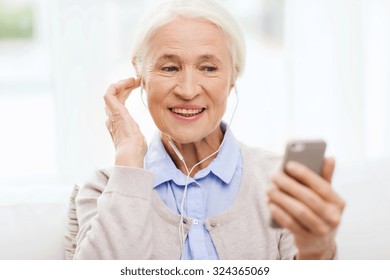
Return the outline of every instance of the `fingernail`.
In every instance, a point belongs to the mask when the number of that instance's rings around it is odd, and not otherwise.
[[[292,171],[294,171],[298,169],[299,167],[300,166],[296,163],[292,161],[289,161],[287,164],[287,170]]]
[[[274,204],[270,203],[271,204],[268,204],[270,211],[273,212],[276,210],[276,206],[275,208]]]

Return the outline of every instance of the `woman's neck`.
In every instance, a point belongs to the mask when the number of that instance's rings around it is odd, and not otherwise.
[[[189,171],[198,163],[218,150],[223,140],[224,134],[219,126],[216,130],[206,137],[198,141],[190,143],[182,144],[177,142],[173,139],[171,139],[172,142],[183,157]],[[169,139],[167,135],[161,134],[161,138],[164,146],[177,168],[187,175],[187,171],[183,162],[181,161],[176,153],[169,143]],[[190,175],[192,177],[199,171],[203,169],[208,166],[218,153],[215,154],[200,164],[196,166]]]

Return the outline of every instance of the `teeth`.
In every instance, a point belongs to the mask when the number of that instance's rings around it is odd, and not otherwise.
[[[189,117],[194,116],[202,112],[204,110],[202,109],[186,109],[176,108],[172,108],[171,111],[177,114],[184,115],[182,116]]]

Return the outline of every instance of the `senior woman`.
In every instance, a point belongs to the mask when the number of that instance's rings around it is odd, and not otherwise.
[[[273,171],[278,170],[281,158],[263,150],[246,146],[235,139],[227,123],[222,121],[231,91],[235,91],[236,81],[244,69],[245,47],[243,37],[237,24],[221,4],[210,0],[178,0],[163,3],[145,15],[136,34],[132,60],[138,77],[127,79],[111,85],[104,97],[108,118],[106,123],[116,149],[115,167],[99,170],[80,190],[76,199],[78,229],[74,259],[333,259],[336,251],[335,234],[344,206],[342,199],[332,190],[331,179],[335,164],[330,158],[324,160],[322,177],[297,163],[290,165],[286,173]],[[131,91],[139,87],[146,92],[148,109],[159,131],[148,147],[139,127],[124,105]],[[272,229],[269,224],[271,214],[284,229]]]

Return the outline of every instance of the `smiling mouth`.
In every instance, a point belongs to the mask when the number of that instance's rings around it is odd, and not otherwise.
[[[184,117],[193,117],[201,113],[205,110],[205,108],[195,109],[191,109],[173,108],[169,108],[169,109],[171,112]]]

